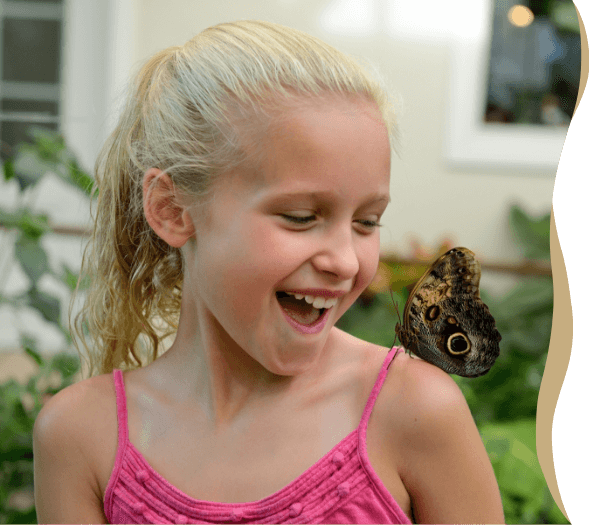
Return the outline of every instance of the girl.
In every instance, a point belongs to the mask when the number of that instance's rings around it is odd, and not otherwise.
[[[449,375],[423,361],[354,338],[333,326],[375,276],[379,255],[379,221],[390,199],[390,154],[396,129],[385,91],[354,61],[307,34],[271,23],[244,21],[211,27],[181,47],[170,48],[154,56],[140,71],[130,100],[97,163],[98,206],[92,243],[85,255],[84,271],[93,277],[86,305],[76,324],[79,336],[86,326],[94,342],[88,350],[91,377],[63,390],[47,403],[37,419],[34,432],[36,506],[40,522],[143,523],[262,522],[324,523],[501,522],[504,516],[493,471],[464,398]],[[175,334],[172,346],[159,357],[164,337]],[[146,365],[142,363],[141,348],[150,350]]]

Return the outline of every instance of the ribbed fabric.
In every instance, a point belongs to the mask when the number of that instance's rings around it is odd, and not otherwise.
[[[142,455],[128,439],[127,410],[122,371],[117,369],[113,373],[116,391],[118,426],[118,447],[114,467],[105,493],[104,510],[110,524],[167,523],[386,523],[411,523],[374,471],[367,456],[366,433],[368,421],[392,360],[401,349],[393,348],[387,356],[363,412],[359,426],[299,477],[279,491],[261,500],[245,503],[219,503],[193,499],[169,483],[151,467]]]

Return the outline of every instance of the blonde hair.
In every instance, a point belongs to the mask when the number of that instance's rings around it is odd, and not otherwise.
[[[182,46],[168,48],[149,59],[139,72],[117,126],[106,142],[96,162],[94,193],[99,193],[92,237],[84,252],[81,275],[70,308],[70,318],[81,279],[88,278],[89,286],[84,305],[74,320],[73,331],[81,339],[89,359],[88,376],[109,373],[115,368],[132,369],[154,361],[162,349],[162,340],[177,330],[183,278],[183,260],[180,249],[171,247],[154,233],[144,217],[142,178],[148,168],[157,167],[169,175],[178,191],[198,201],[204,199],[220,175],[251,160],[254,153],[245,147],[245,137],[255,133],[263,133],[272,116],[280,113],[281,105],[332,95],[362,97],[378,106],[393,146],[395,134],[394,113],[386,91],[359,63],[316,38],[299,31],[273,23],[258,21],[241,21],[221,24],[208,28]],[[74,336],[75,347],[83,355]]]

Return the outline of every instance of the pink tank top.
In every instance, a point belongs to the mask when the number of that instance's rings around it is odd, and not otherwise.
[[[393,348],[387,355],[363,412],[359,426],[305,472],[278,492],[258,501],[243,503],[220,503],[194,499],[172,485],[150,466],[142,455],[129,440],[128,435],[126,401],[122,371],[117,369],[113,371],[117,403],[118,433],[118,447],[114,466],[105,494],[104,509],[108,522],[114,524],[166,523],[346,523],[352,524],[377,523],[411,523],[372,468],[367,454],[366,433],[369,417],[392,360],[401,349]]]

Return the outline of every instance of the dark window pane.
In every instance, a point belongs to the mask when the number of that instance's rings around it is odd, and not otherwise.
[[[581,65],[580,29],[573,0],[495,0],[495,7],[489,68],[487,105],[485,111],[485,121],[511,123],[559,126],[567,126],[572,118],[579,88]]]
[[[21,1],[39,3],[45,3],[62,4],[62,0],[10,0],[13,2],[17,2]]]
[[[60,75],[60,57],[61,21],[45,20],[19,19],[4,18],[3,27],[3,80],[12,81],[58,83]]]
[[[44,124],[25,122],[0,122],[0,140],[1,142],[0,157],[4,159],[14,156],[14,146],[23,142],[32,142],[27,130],[32,127],[38,127],[58,131],[58,123],[42,123]]]
[[[24,112],[41,113],[56,116],[58,115],[58,103],[52,102],[29,100],[22,100],[4,99],[0,101],[0,110],[7,112]]]

